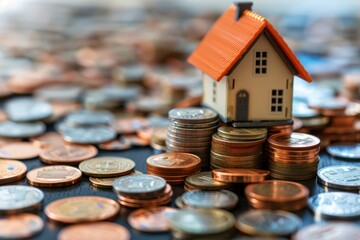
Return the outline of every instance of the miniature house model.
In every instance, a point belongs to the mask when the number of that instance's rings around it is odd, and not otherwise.
[[[224,122],[231,123],[236,127],[253,126],[267,126],[288,124],[292,122],[292,109],[293,79],[294,74],[311,83],[312,79],[283,39],[271,24],[263,17],[251,11],[251,3],[238,3],[229,8],[215,23],[195,50],[188,59],[190,63],[202,71],[203,85],[203,104],[217,111]]]

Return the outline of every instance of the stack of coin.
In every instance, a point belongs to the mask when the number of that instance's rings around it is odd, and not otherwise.
[[[186,191],[193,190],[204,190],[213,191],[230,188],[231,185],[227,183],[223,182],[215,181],[212,177],[212,172],[208,171],[204,172],[202,172],[191,175],[186,178],[184,188]]]
[[[145,175],[133,175],[121,177],[114,181],[113,185],[113,189],[117,195],[119,199],[119,203],[124,206],[134,208],[142,208],[158,206],[169,204],[171,200],[173,193],[172,189],[170,185],[166,183],[165,179],[155,176],[149,175],[143,174]]]
[[[317,137],[307,134],[299,133],[284,134],[280,133],[271,136],[268,140],[268,152],[270,176],[277,179],[288,180],[305,180],[313,178],[316,176],[317,166],[319,161],[320,141]]]
[[[193,154],[187,153],[164,153],[151,156],[146,160],[147,166],[147,173],[153,175],[159,176],[163,178],[170,184],[174,185],[179,184],[183,184],[186,178],[190,175],[199,172],[201,168],[201,159],[197,156]]]
[[[263,145],[266,139],[267,133],[267,128],[236,128],[222,125],[212,137],[211,160],[211,169],[222,168],[259,168],[261,163],[261,156]]]
[[[235,224],[235,220],[234,216],[230,213],[224,210],[218,209],[192,209],[190,210],[180,210],[173,215],[170,220],[170,226],[174,239],[231,239],[234,234],[232,230]]]
[[[291,211],[296,211],[301,209],[306,206],[307,201],[309,193],[308,189],[304,185],[297,183],[288,181],[272,180],[261,182],[248,185],[245,189],[245,194],[248,201],[251,206],[255,208],[264,209],[280,210]]]
[[[176,108],[169,111],[169,115],[170,123],[168,127],[166,142],[168,152],[182,152],[195,154],[201,158],[202,162],[202,167],[206,168],[209,164],[211,143],[211,137],[218,127],[219,123],[217,113],[209,109],[203,108]]]

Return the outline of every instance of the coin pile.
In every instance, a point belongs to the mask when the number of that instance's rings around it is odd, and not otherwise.
[[[277,179],[288,180],[305,180],[314,178],[316,176],[317,166],[319,161],[320,141],[317,137],[308,134],[300,133],[283,134],[279,133],[271,136],[268,140],[268,152],[270,176]]]
[[[267,132],[267,128],[237,128],[226,126],[218,127],[217,133],[213,134],[211,149],[211,169],[222,168],[261,168],[261,159],[263,144],[266,140]]]
[[[140,208],[160,206],[169,204],[171,202],[171,198],[173,194],[172,187],[166,183],[165,179],[155,176],[145,174],[143,175],[133,175],[121,177],[114,181],[113,185],[113,189],[117,195],[119,199],[119,203],[124,206],[132,208]]]
[[[191,175],[186,178],[184,186],[185,191],[194,190],[203,190],[214,191],[218,190],[227,189],[231,187],[231,185],[227,183],[223,182],[215,181],[212,177],[212,172],[208,171],[204,172],[202,172]]]
[[[193,154],[187,153],[164,153],[151,156],[146,160],[147,168],[147,173],[152,175],[159,176],[163,178],[170,184],[174,185],[179,184],[183,184],[185,180],[188,176],[199,172],[201,168],[201,159],[197,156]]]
[[[234,216],[230,213],[224,210],[218,209],[192,209],[190,210],[180,210],[173,215],[170,220],[170,227],[172,231],[172,234],[175,239],[231,239],[234,233],[232,230],[235,224],[235,220]]]
[[[210,156],[209,156],[211,145],[211,139],[212,135],[216,130],[218,128],[219,122],[216,112],[206,108],[176,108],[169,111],[169,117],[170,123],[168,127],[166,142],[168,152],[182,152],[196,154],[202,161],[202,167],[204,168],[208,167]]]
[[[245,189],[245,194],[248,201],[251,206],[255,208],[262,209],[282,210],[289,211],[294,211],[299,210],[306,206],[307,201],[309,193],[308,189],[303,185],[298,183],[287,181],[273,180],[269,180],[261,183],[256,183],[248,185]]]

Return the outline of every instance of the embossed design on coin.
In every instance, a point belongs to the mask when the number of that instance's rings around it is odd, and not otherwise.
[[[19,161],[13,160],[0,160],[0,185],[17,181],[23,178],[25,175],[27,168],[25,164]]]
[[[23,213],[24,214],[19,214],[5,217],[0,219],[0,239],[22,239],[29,238],[35,235],[41,231],[44,227],[44,223],[42,219],[38,216],[33,214]]]
[[[135,162],[130,159],[119,157],[113,157],[107,156],[109,157],[101,157],[90,159],[84,161],[79,164],[79,169],[85,174],[89,176],[96,177],[112,177],[125,175],[131,172],[135,167]]]
[[[323,168],[319,170],[317,174],[318,176],[318,181],[326,186],[340,189],[349,190],[356,190],[360,189],[360,167],[356,166],[329,166]]]
[[[217,113],[210,109],[204,108],[176,108],[169,111],[169,119],[174,120],[179,120],[183,122],[186,122],[186,120],[191,120],[191,122],[199,122],[197,123],[204,122],[208,122],[216,118],[217,117]]]

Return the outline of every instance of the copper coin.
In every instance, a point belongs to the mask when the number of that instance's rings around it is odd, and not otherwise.
[[[169,220],[177,210],[175,208],[167,207],[154,207],[152,208],[144,208],[133,211],[128,217],[128,221],[131,226],[135,229],[139,231],[148,232],[163,232],[170,231]]]
[[[271,173],[270,172],[266,170],[252,169],[229,168],[221,168],[223,169],[218,169],[212,170],[212,176],[215,181],[225,182],[230,183],[252,183],[265,181],[267,176]]]
[[[150,144],[150,140],[140,138],[139,136],[135,135],[123,135],[123,138],[125,138],[125,141],[130,141],[133,146],[148,146]]]
[[[27,170],[27,168],[25,164],[19,161],[13,160],[0,160],[0,184],[4,184],[14,182],[19,180],[23,178],[24,177]]]
[[[39,136],[30,138],[30,140],[34,145],[35,146],[40,148],[44,148],[52,146],[60,146],[64,145],[64,141],[62,136],[60,133],[56,132],[48,132],[44,134]]]
[[[320,139],[312,135],[303,133],[296,133],[286,134],[278,133],[280,134],[275,134],[271,136],[268,140],[269,144],[270,145],[274,148],[278,149],[291,150],[302,150],[315,149],[320,146]]]
[[[112,240],[130,240],[130,233],[126,228],[121,225],[109,222],[99,222],[97,223],[89,223],[79,224],[73,225],[66,227],[62,230],[60,232],[57,239],[60,240],[97,240],[101,239]]]
[[[97,150],[95,146],[89,145],[82,145],[68,144],[70,145],[56,146],[52,146],[48,148],[40,150],[40,157],[43,162],[50,164],[65,164],[76,165],[82,161],[93,157],[97,155]]]
[[[4,121],[8,120],[8,116],[5,111],[1,110],[0,111],[0,122],[4,122]]]
[[[7,143],[0,146],[0,158],[17,159],[29,159],[37,157],[39,154],[39,150],[30,143],[26,142],[9,142],[11,143]]]
[[[170,171],[173,169],[181,169],[185,171],[189,169],[195,169],[199,168],[201,163],[201,159],[195,155],[187,153],[162,153],[164,154],[159,154],[151,156],[146,160],[148,166],[151,166],[157,169],[160,169],[166,171]]]
[[[114,181],[120,177],[101,178],[91,177],[89,177],[89,180],[92,185],[96,187],[103,188],[112,188]],[[142,175],[143,173],[139,171],[135,170],[131,172],[127,175]]]
[[[131,159],[120,157],[114,157],[108,156],[106,157],[100,157],[89,159],[84,161],[79,164],[79,169],[85,174],[89,176],[96,177],[112,177],[125,175],[133,171],[135,167],[135,162]]]
[[[119,204],[115,201],[111,199],[102,197],[94,196],[79,196],[77,197],[73,197],[65,198],[58,200],[54,201],[46,206],[45,211],[46,216],[53,221],[67,224],[89,222],[99,221],[111,219],[115,217],[118,213],[120,209]]]
[[[149,121],[145,118],[137,117],[133,117],[135,118],[126,118],[118,119],[113,122],[112,127],[116,130],[118,134],[125,134],[134,133],[138,130],[143,128],[149,126]]]
[[[130,140],[122,137],[120,139],[116,139],[108,142],[98,144],[98,147],[103,150],[108,150],[112,151],[117,150],[126,150],[131,148],[132,146],[132,144]]]
[[[22,213],[24,214],[19,214],[5,217],[0,219],[0,239],[8,239],[6,240],[15,239],[22,239],[29,238],[33,236],[43,230],[44,224],[43,220],[39,216],[32,214],[26,213]]]
[[[72,185],[80,181],[82,174],[80,170],[74,167],[62,165],[54,165],[52,166],[47,166],[34,169],[29,172],[26,177],[29,184],[34,186],[45,187],[59,187]]]

